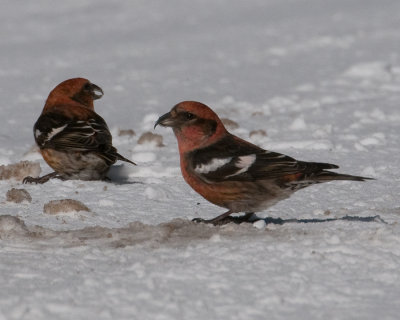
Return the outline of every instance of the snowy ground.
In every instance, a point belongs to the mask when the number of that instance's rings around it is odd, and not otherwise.
[[[13,180],[0,180],[0,315],[0,319],[308,319],[398,319],[400,311],[400,206],[399,202],[400,112],[400,2],[364,0],[283,0],[131,1],[82,0],[59,2],[41,0],[30,2],[3,0],[0,5],[0,117],[0,164],[11,164],[23,160],[39,161],[44,174],[51,171],[33,148],[32,127],[50,90],[61,81],[76,76],[86,77],[104,89],[106,95],[96,103],[96,110],[107,120],[119,152],[137,162],[139,166],[120,164],[111,171],[114,182],[51,181],[44,185],[25,185]],[[338,182],[310,187],[259,215],[287,220],[285,224],[208,226],[189,222],[194,217],[211,218],[223,212],[200,197],[187,186],[180,175],[175,138],[170,130],[163,128],[152,129],[155,120],[178,102],[186,99],[202,101],[239,125],[232,132],[259,145],[300,159],[336,163],[344,173],[371,176],[378,180],[363,183]],[[72,199],[80,201],[91,210],[56,214],[44,213],[44,206],[50,200]],[[6,192],[12,188],[25,188],[32,198],[31,202],[15,203],[6,200]],[[164,148],[152,143],[138,144],[139,136],[148,131],[163,135]],[[119,136],[119,130],[135,130],[136,136]],[[251,131],[263,129],[266,136]]]

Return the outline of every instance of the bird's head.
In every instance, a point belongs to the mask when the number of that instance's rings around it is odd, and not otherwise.
[[[83,78],[72,78],[64,81],[57,85],[50,93],[46,101],[45,109],[60,103],[68,102],[68,100],[72,100],[94,111],[93,101],[102,97],[104,93],[102,89],[98,86],[92,83],[88,80]]]
[[[204,147],[218,140],[223,137],[228,133],[217,114],[207,106],[199,102],[191,101],[185,101],[179,103],[172,108],[171,111],[165,114],[158,119],[154,127],[158,125],[172,128],[177,138],[180,150],[184,152],[189,151],[195,148],[199,148]]]

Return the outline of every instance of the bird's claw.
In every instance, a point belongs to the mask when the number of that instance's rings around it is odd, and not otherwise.
[[[25,177],[22,182],[24,184],[42,184],[48,181],[49,179],[49,178],[45,176],[43,177],[39,177],[35,178],[30,176],[26,177]]]
[[[252,223],[261,219],[259,218],[252,213],[246,213],[245,215],[239,216],[228,216],[224,217],[221,219],[218,217],[209,220],[200,218],[196,218],[192,219],[193,222],[198,223],[203,223],[217,225],[222,225],[230,223],[240,224],[243,223]]]
[[[29,176],[25,177],[22,181],[23,184],[32,183],[38,184],[42,184],[48,181],[53,178],[58,178],[62,180],[64,179],[58,175],[56,172],[54,172],[49,174],[48,174],[41,177],[36,177],[36,178]]]
[[[234,221],[236,220],[231,219],[231,217],[227,217],[225,218],[216,220],[214,219],[209,219],[196,218],[192,219],[193,222],[198,223],[211,224],[215,226],[219,225],[223,225],[227,224],[231,222],[238,223]]]
[[[34,183],[38,183],[37,180],[39,178],[34,178],[30,176],[26,176],[28,177],[25,177],[22,181],[23,184]]]

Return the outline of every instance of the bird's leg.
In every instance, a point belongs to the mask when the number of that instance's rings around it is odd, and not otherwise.
[[[220,222],[223,220],[231,214],[234,213],[230,210],[212,219],[208,219],[196,218],[191,221],[199,223],[201,222],[204,223],[208,223],[216,225],[219,224],[225,224]]]
[[[52,173],[45,175],[41,177],[34,178],[30,176],[25,177],[22,182],[24,184],[31,183],[42,184],[48,181],[53,178],[58,178],[63,179],[59,176],[57,176],[57,172],[52,172]]]

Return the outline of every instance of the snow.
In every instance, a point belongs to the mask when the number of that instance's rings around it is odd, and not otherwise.
[[[292,130],[306,130],[307,128],[307,126],[303,117],[300,117],[293,120],[292,124],[290,124],[289,129]]]
[[[5,0],[0,3],[0,89],[1,98],[0,161],[7,178],[0,180],[0,291],[0,319],[397,319],[400,311],[400,223],[399,187],[400,67],[399,1],[394,0],[373,1],[273,0],[134,1],[76,0],[55,3],[47,0],[27,2]],[[211,218],[225,212],[198,196],[184,181],[180,172],[176,140],[170,128],[153,127],[157,118],[182,100],[198,100],[210,106],[222,117],[239,124],[232,132],[261,146],[303,160],[336,163],[343,173],[371,176],[377,180],[365,182],[334,182],[309,187],[258,215],[267,218],[251,224],[213,226],[191,223],[192,218]],[[105,95],[95,102],[95,109],[107,121],[119,152],[138,164],[119,163],[108,173],[113,182],[52,180],[43,185],[22,185],[12,165],[24,160],[39,162],[43,175],[51,172],[34,147],[32,128],[51,89],[64,80],[76,76],[85,77],[102,88]],[[45,203],[66,199],[78,201],[91,210],[52,214],[44,214]],[[14,189],[25,189],[33,201],[6,202],[7,191]],[[34,175],[40,172],[36,165],[23,167]],[[137,140],[148,132],[163,136]],[[118,135],[123,130],[137,134]]]

